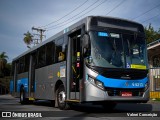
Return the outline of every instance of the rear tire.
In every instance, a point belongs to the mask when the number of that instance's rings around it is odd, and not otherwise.
[[[66,95],[64,87],[64,85],[60,85],[57,91],[57,98],[56,98],[58,105],[59,109],[64,110],[70,109],[70,108],[69,104],[65,101],[66,99]]]
[[[24,87],[21,87],[20,92],[20,103],[23,104],[27,104],[28,102],[28,100],[25,96],[25,92]]]

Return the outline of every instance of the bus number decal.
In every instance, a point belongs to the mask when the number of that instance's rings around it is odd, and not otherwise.
[[[143,87],[144,86],[143,83],[134,83],[133,81],[132,86],[139,87]]]

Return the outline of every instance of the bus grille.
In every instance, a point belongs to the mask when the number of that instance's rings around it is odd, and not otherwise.
[[[136,80],[143,79],[147,76],[146,72],[141,72],[137,71],[139,72],[135,71],[137,72],[129,71],[108,71],[106,72],[102,72],[101,74],[106,77],[108,78],[119,79],[123,79],[123,77],[126,77],[126,80],[128,75],[128,80]]]
[[[109,96],[121,96],[121,93],[124,92],[132,92],[132,96],[139,96],[139,97],[143,96],[144,91],[143,87],[142,89],[119,89],[109,88],[105,88]]]

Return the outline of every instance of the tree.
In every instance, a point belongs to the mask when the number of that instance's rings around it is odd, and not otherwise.
[[[11,75],[11,71],[12,67],[11,63],[7,63],[5,68],[4,71],[4,75],[6,76],[10,76]]]
[[[5,52],[2,52],[0,55],[0,76],[4,76],[4,72],[7,62],[8,57]]]
[[[23,39],[26,45],[29,46],[33,41],[33,36],[28,30],[28,32],[23,35],[25,35],[24,39]]]
[[[148,27],[145,27],[145,32],[146,36],[147,44],[157,40],[160,39],[160,27],[158,31],[155,31],[151,24],[151,22]]]

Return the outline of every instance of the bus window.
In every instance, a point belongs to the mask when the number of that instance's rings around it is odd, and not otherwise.
[[[65,57],[63,56],[65,56],[62,49],[63,47],[63,38],[61,38],[56,41],[56,45],[55,48],[56,46],[55,51],[55,62],[59,62],[64,60]]]
[[[60,62],[60,60],[58,59],[62,52],[62,46],[60,45],[56,45],[56,51],[55,58],[55,62]]]
[[[14,74],[15,70],[15,61],[13,61],[12,63],[11,74],[12,78],[13,77],[15,73]]]
[[[22,57],[21,59],[20,57],[19,64],[19,68],[18,73],[23,73],[24,72],[25,64],[24,65],[25,61],[24,57]]]
[[[66,60],[66,57],[67,45],[65,44],[62,45],[62,50],[64,57],[63,61],[64,60]]]
[[[25,57],[25,72],[28,72],[29,71],[29,67],[30,57],[31,56],[27,55]]]
[[[46,61],[45,63],[46,60],[45,57],[46,59],[45,54],[45,46],[44,46],[39,49],[38,50],[38,68],[45,66]]]
[[[53,59],[54,53],[53,55],[54,49],[53,51],[54,44],[55,43],[51,42],[47,44],[46,47],[46,65],[49,65],[53,63]]]

